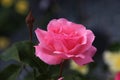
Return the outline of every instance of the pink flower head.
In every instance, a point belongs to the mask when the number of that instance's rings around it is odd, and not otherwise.
[[[42,30],[38,28],[35,31],[37,37],[39,41],[39,44],[35,46],[36,56],[40,58],[43,61],[48,64],[53,65],[60,64],[63,60],[67,59],[71,59],[75,61],[77,64],[81,65],[86,64],[90,62],[93,62],[93,60],[92,58],[96,51],[96,48],[93,46],[92,45],[93,42],[95,37],[92,31],[91,30],[87,30],[83,25],[74,23],[67,20],[63,18],[59,18],[61,19],[54,19],[50,21],[47,27],[47,31]]]
[[[119,71],[116,75],[114,80],[120,80],[120,73]]]

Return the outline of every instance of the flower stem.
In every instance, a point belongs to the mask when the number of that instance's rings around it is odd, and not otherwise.
[[[60,65],[60,67],[59,78],[62,77],[63,67],[64,60]]]
[[[29,27],[29,33],[31,43],[32,41],[32,25],[30,29]]]

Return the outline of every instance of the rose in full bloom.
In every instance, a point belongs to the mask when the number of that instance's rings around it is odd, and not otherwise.
[[[114,80],[120,80],[120,73],[119,71],[116,75]]]
[[[47,27],[47,31],[45,31],[41,29],[37,28],[35,31],[37,37],[39,41],[39,44],[35,46],[35,55],[41,59],[43,61],[48,64],[53,65],[59,64],[65,60],[67,59],[71,59],[77,63],[79,65],[88,64],[86,63],[93,62],[93,60],[92,58],[96,51],[96,49],[92,44],[94,40],[95,37],[92,31],[85,28],[83,25],[74,23],[67,20],[63,18],[59,18],[61,19],[54,19],[50,21]]]

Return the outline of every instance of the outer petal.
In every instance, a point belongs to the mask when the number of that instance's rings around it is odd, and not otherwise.
[[[40,46],[35,46],[36,52],[36,56],[40,58],[41,60],[50,65],[53,65],[60,64],[63,60],[61,56],[62,55],[55,54],[51,52],[53,51],[50,51]]]
[[[86,44],[81,46],[79,50],[81,54],[82,53],[83,53],[91,47],[93,42],[95,38],[95,37],[92,31],[91,30],[87,30],[87,35],[86,33],[87,39],[87,40]]]
[[[86,29],[83,25],[74,23],[67,20],[68,19],[61,18],[59,19],[54,19],[50,21],[48,25],[47,30],[51,32],[51,31],[57,33],[55,32],[60,33],[61,32],[69,34],[72,32],[76,31],[80,33],[83,33],[85,29]]]
[[[95,36],[91,30],[87,30],[87,44],[90,44],[88,45],[92,44],[93,40],[94,42]]]
[[[91,46],[87,51],[83,53],[78,53],[80,54],[76,55],[76,57],[80,57],[84,59],[86,57],[84,56],[93,57],[97,50],[94,46]]]
[[[88,63],[93,62],[92,58],[88,57],[84,58],[86,59],[82,59],[80,58],[76,57],[72,59],[77,63],[77,64],[81,66]]]
[[[62,18],[59,19],[54,19],[50,21],[47,27],[48,32],[49,31],[53,31],[55,29],[60,29],[60,26],[61,28],[64,24],[65,26],[68,21],[66,19]]]
[[[57,21],[57,19],[54,19],[50,21],[47,27],[48,32],[55,32],[56,33],[57,31],[57,34],[60,30],[60,26],[61,26]]]
[[[93,42],[95,37],[92,31],[88,30],[87,29],[87,34],[83,36],[87,36],[85,38],[87,39],[85,44],[85,41],[84,44],[80,44],[76,45],[73,49],[68,52],[71,54],[75,53],[73,54],[83,53],[89,49],[92,45],[92,41]],[[84,38],[84,40],[85,40],[85,39]]]
[[[83,35],[86,29],[86,27],[84,25],[80,24],[78,24],[71,22],[71,25],[70,23],[66,25],[68,25],[68,28],[67,26],[66,29],[67,31],[69,26],[70,29],[72,30],[79,33],[80,34],[79,37],[82,33]]]
[[[92,46],[91,48],[84,53],[77,55],[73,58],[72,58],[78,65],[82,65],[86,64],[90,62],[93,62],[92,58],[96,51],[96,48]]]
[[[38,28],[35,30],[35,32],[37,37],[40,43],[41,41],[41,43],[44,42],[44,37],[46,36],[47,32]]]

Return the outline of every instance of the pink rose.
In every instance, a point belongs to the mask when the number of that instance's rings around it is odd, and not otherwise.
[[[95,37],[92,31],[91,30],[87,30],[83,25],[74,23],[67,20],[63,18],[59,18],[61,19],[54,19],[50,21],[47,27],[47,31],[42,30],[38,28],[38,29],[35,30],[35,32],[40,43],[36,46],[35,45],[36,56],[40,58],[43,61],[48,64],[53,65],[60,64],[62,61],[66,59],[70,59],[74,60],[77,64],[81,65],[86,64],[90,62],[93,62],[93,60],[92,58],[96,51],[96,49],[93,45],[92,47],[92,42],[93,42]]]
[[[120,73],[119,71],[116,75],[114,80],[120,80]]]

